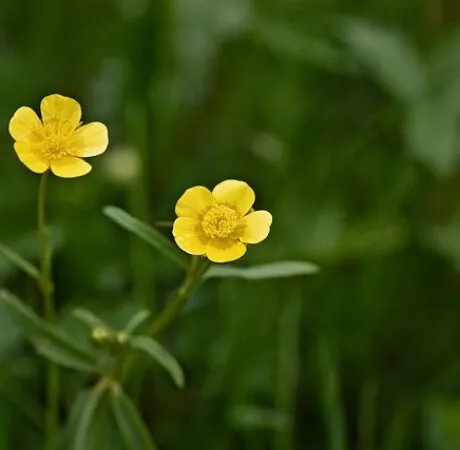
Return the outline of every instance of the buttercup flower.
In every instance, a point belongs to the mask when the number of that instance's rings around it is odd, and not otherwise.
[[[261,242],[268,236],[272,220],[271,214],[266,211],[255,211],[251,209],[255,200],[255,193],[246,182],[235,180],[226,180],[215,186],[212,192],[203,186],[198,186],[188,189],[179,199],[176,205],[175,212],[178,217],[174,222],[173,235],[178,246],[184,251],[193,255],[206,255],[208,259],[214,262],[221,263],[232,261],[242,257],[246,251],[246,244],[255,244]]]
[[[42,173],[50,169],[57,176],[67,178],[77,177],[90,173],[92,166],[80,158],[96,156],[104,152],[108,145],[108,130],[102,123],[94,122],[84,125],[80,122],[82,113],[79,103],[74,99],[55,94],[45,97],[41,102],[41,120],[30,107],[21,107],[16,111],[9,124],[9,132],[15,141],[14,148],[21,162],[25,164],[30,170],[36,173]]]

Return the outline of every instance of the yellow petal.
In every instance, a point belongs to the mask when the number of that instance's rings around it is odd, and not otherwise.
[[[177,245],[185,252],[194,255],[204,255],[206,250],[206,245],[208,241],[202,233],[201,226],[197,220],[186,217],[179,217],[174,221],[173,232]]]
[[[179,199],[176,204],[175,212],[178,217],[184,217],[197,218],[215,203],[215,199],[209,190],[202,186],[196,186],[186,190],[184,194]]]
[[[77,129],[76,132],[78,147],[75,151],[75,156],[88,157],[97,156],[105,151],[108,145],[108,131],[106,126],[99,122],[92,122]]]
[[[255,194],[251,187],[245,182],[237,180],[226,180],[217,185],[213,190],[212,193],[218,203],[227,203],[237,209],[239,213],[243,216],[250,210],[255,201]]]
[[[66,131],[73,130],[79,125],[81,118],[81,108],[79,103],[74,99],[56,94],[45,97],[42,101],[40,106],[42,119],[45,124],[60,124],[60,129],[65,128]],[[66,127],[62,127],[64,123]]]
[[[174,221],[173,228],[173,236],[176,237],[200,236],[204,234],[203,233],[200,224],[198,220],[186,217],[179,217]]]
[[[272,215],[266,211],[257,211],[249,214],[241,219],[237,230],[241,233],[239,237],[243,243],[256,244],[264,240],[268,236],[272,222]]]
[[[175,241],[179,248],[185,252],[192,255],[204,255],[206,248],[206,241],[203,240],[196,236],[186,238],[182,237],[175,237]]]
[[[77,157],[71,156],[67,156],[51,161],[51,169],[54,174],[60,177],[67,178],[72,178],[82,176],[90,172],[92,168],[90,164],[83,160]]]
[[[35,140],[40,137],[40,133],[42,132],[43,128],[42,124],[36,113],[30,107],[20,107],[15,113],[9,123],[9,133],[16,141]]]
[[[206,250],[206,255],[210,261],[218,263],[223,263],[233,261],[240,258],[245,254],[246,250],[246,245],[238,240],[226,239],[214,239],[209,241]]]
[[[49,169],[50,165],[48,161],[44,158],[41,155],[37,148],[37,144],[29,142],[15,142],[14,147],[20,161],[28,168],[32,171],[36,173],[42,173]]]

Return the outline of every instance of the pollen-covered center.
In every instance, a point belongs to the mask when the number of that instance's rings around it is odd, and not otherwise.
[[[76,139],[73,132],[75,127],[67,121],[60,121],[56,119],[54,120],[50,120],[44,124],[44,132],[42,150],[43,156],[49,159],[58,159],[73,154]]]
[[[67,138],[57,135],[55,136],[49,136],[45,139],[42,151],[44,156],[49,159],[58,159],[68,155],[69,154],[68,150],[69,148]]]
[[[230,236],[236,228],[238,221],[238,213],[230,207],[225,205],[215,205],[209,209],[203,217],[201,223],[204,234],[209,238],[215,239],[216,238],[226,238]]]

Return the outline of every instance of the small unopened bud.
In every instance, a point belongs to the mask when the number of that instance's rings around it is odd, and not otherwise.
[[[103,327],[97,327],[92,331],[91,335],[91,339],[94,344],[98,346],[104,346],[112,340],[112,333],[107,329]]]
[[[125,345],[128,341],[129,337],[127,333],[121,332],[116,334],[116,340],[119,345]]]

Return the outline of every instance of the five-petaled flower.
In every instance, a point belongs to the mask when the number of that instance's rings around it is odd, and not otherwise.
[[[69,178],[85,175],[91,171],[91,165],[80,158],[96,156],[104,152],[108,145],[108,131],[105,125],[99,122],[93,122],[85,125],[81,125],[81,108],[78,102],[74,99],[55,94],[45,97],[41,102],[41,120],[30,107],[21,107],[16,111],[9,124],[9,132],[15,141],[14,148],[20,160],[32,171],[36,173],[42,173],[50,169],[56,175],[60,177]]]
[[[255,244],[261,242],[268,236],[272,220],[271,214],[266,211],[251,211],[256,197],[254,192],[248,184],[242,181],[234,180],[226,180],[215,186],[212,192],[203,186],[198,186],[188,189],[179,199],[176,205],[175,211],[178,218],[174,221],[173,234],[177,245],[184,251],[193,255],[204,255],[213,262],[222,263],[235,260],[243,256],[246,251],[246,244]]]

